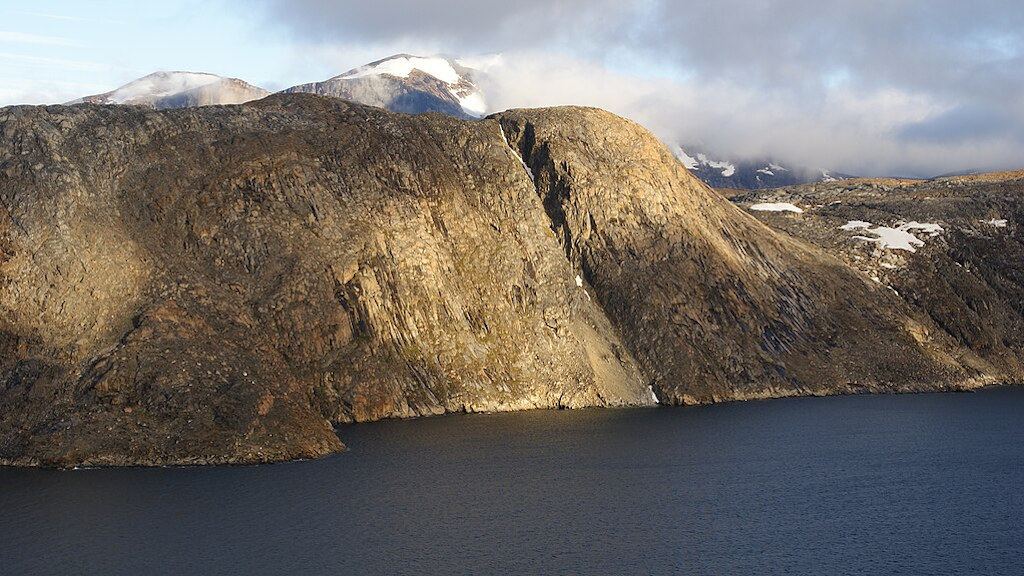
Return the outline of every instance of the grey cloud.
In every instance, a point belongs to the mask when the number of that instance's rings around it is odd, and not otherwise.
[[[963,162],[994,168],[1012,167],[1021,160],[1005,143],[1020,141],[1024,123],[1024,4],[1016,0],[893,0],[874,2],[826,0],[696,0],[684,1],[538,0],[469,2],[389,0],[350,2],[319,0],[258,0],[267,10],[268,20],[301,43],[368,47],[429,46],[440,52],[466,54],[502,51],[511,65],[492,71],[493,102],[509,106],[568,103],[601,105],[642,122],[667,140],[702,141],[739,154],[771,155],[796,163],[815,163],[838,170],[863,174],[953,171]]]
[[[552,42],[589,42],[594,38],[622,37],[621,32],[630,28],[621,24],[634,20],[639,9],[634,3],[609,0],[522,0],[515,2],[484,0],[466,2],[459,0],[437,0],[429,2],[410,0],[335,1],[327,0],[258,0],[267,10],[268,17],[288,27],[301,37],[349,42],[368,42],[389,43],[399,39],[419,43],[438,43],[457,51],[493,51]]]
[[[961,142],[982,140],[994,137],[1011,137],[1016,134],[1024,139],[1024,128],[1012,113],[987,107],[969,105],[959,107],[924,121],[905,125],[900,131],[899,137],[905,140],[940,144],[951,144]]]

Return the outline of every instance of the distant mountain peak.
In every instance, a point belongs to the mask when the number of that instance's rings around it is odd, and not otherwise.
[[[80,98],[67,103],[69,105],[84,103],[134,105],[142,105],[160,109],[223,104],[238,104],[265,97],[270,92],[237,79],[224,77],[208,73],[181,71],[158,71],[132,81],[110,92]]]
[[[474,76],[477,70],[452,57],[441,55],[424,57],[407,54],[398,54],[358,67],[324,81],[295,86],[283,92],[306,92],[338,97],[405,113],[439,112],[462,117],[476,118],[484,115],[488,110],[483,95],[476,86]]]
[[[701,180],[713,188],[726,189],[762,189],[818,182],[830,182],[850,177],[827,170],[790,166],[785,166],[774,158],[744,161],[731,159],[720,159],[709,153],[705,153],[700,147],[691,145],[685,146],[673,146],[673,153],[686,168]]]
[[[421,57],[404,54],[400,54],[365,65],[356,68],[336,77],[338,79],[347,79],[386,74],[400,78],[406,78],[415,70],[419,70],[449,84],[457,84],[463,80],[462,76],[456,69],[457,64],[455,60],[443,57]]]

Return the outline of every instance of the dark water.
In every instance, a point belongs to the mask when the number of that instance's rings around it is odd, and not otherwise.
[[[345,427],[340,432],[352,451],[319,461],[261,467],[136,470],[49,471],[0,469],[0,574],[810,574],[1024,574],[1024,388],[992,390],[975,394],[801,399],[680,409],[605,410],[466,416]]]

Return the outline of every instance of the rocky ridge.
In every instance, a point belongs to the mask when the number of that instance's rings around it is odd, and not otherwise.
[[[156,111],[134,106],[12,107],[0,112],[0,463],[44,466],[251,463],[318,456],[344,449],[331,424],[452,412],[691,403],[810,394],[971,388],[1013,376],[937,326],[936,319],[822,249],[772,230],[695,179],[641,126],[595,109],[514,110],[471,123],[442,115],[408,116],[334,99],[290,93],[239,106]]]

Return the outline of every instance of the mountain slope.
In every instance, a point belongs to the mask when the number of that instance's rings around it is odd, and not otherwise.
[[[963,359],[970,355],[891,292],[817,249],[774,232],[693,178],[648,131],[603,111],[576,108],[512,111],[472,123],[441,115],[409,116],[329,98],[289,93],[240,106],[158,111],[137,107],[15,107],[0,114],[0,463],[53,466],[264,462],[321,455],[343,449],[330,424],[453,412],[653,404],[652,391],[666,404],[791,395],[962,388],[1003,376]]]
[[[397,112],[413,114],[428,112],[439,112],[462,118],[480,117],[486,110],[483,96],[474,84],[473,70],[463,65],[456,59],[438,56],[426,58],[401,54],[377,61],[355,69],[325,81],[301,85],[286,89],[283,93],[309,93],[336,97]]]
[[[187,72],[157,72],[138,79],[110,92],[81,98],[68,103],[68,105],[82,103],[140,105],[160,109],[168,109],[212,105],[239,104],[265,97],[270,92],[237,79],[227,78],[211,74]]]
[[[732,198],[745,207],[768,203],[791,203],[803,209],[799,214],[752,211],[763,222],[814,244],[839,257],[904,300],[908,306],[932,318],[937,329],[971,352],[987,372],[1004,374],[1007,381],[1024,379],[1024,242],[1021,235],[1024,224],[1024,171],[948,177],[931,180],[861,179],[748,193]]]

